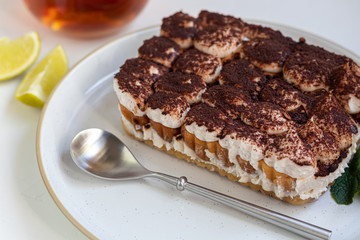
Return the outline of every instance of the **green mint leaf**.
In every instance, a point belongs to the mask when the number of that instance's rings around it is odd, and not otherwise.
[[[356,194],[360,193],[360,148],[351,160],[348,167],[346,168],[344,173],[340,177],[336,179],[330,190],[333,197],[338,204],[343,204],[347,205],[352,203],[353,199]]]

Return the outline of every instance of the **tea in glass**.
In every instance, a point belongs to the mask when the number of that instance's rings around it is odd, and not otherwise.
[[[143,8],[148,0],[24,0],[25,3],[29,10],[47,26],[56,31],[66,32],[74,35],[86,37],[91,36],[100,36],[116,32],[117,29],[133,19]]]

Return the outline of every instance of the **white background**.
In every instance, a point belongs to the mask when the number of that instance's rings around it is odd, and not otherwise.
[[[75,39],[53,32],[39,23],[27,10],[21,0],[10,1],[0,0],[0,37],[7,36],[11,38],[17,38],[31,31],[38,31],[40,36],[42,45],[39,59],[43,58],[48,52],[58,44],[63,46],[68,56],[70,67],[91,52],[105,43],[126,33],[152,25],[161,24],[161,18],[180,10],[196,16],[201,9],[205,9],[233,15],[238,17],[268,21],[287,25],[320,35],[360,55],[360,1],[311,0],[293,1],[272,1],[248,0],[244,1],[228,0],[215,1],[203,0],[199,1],[191,0],[172,1],[166,0],[150,0],[139,16],[117,34],[106,38],[90,39]],[[14,98],[14,92],[23,75],[11,80],[0,82],[0,157],[0,235],[2,239],[87,239],[84,235],[72,225],[58,209],[48,193],[42,181],[37,164],[35,150],[36,131],[41,109],[33,108],[22,104]]]

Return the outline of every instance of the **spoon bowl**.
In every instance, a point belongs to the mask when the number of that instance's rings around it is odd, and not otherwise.
[[[112,180],[128,180],[141,178],[151,174],[151,172],[143,167],[136,159],[134,156],[122,141],[110,133],[100,129],[87,129],[76,135],[73,140],[71,146],[71,155],[74,161],[79,168],[97,177]]]
[[[147,177],[153,177],[164,181],[174,186],[180,191],[186,189],[207,198],[268,222],[297,234],[310,239],[329,239],[331,235],[331,231],[273,211],[220,193],[204,187],[188,182],[186,177],[175,177],[165,174],[148,170],[141,165],[122,141],[109,132],[99,129],[93,128],[82,131],[75,136],[71,144],[71,155],[77,166],[86,172],[97,177],[110,180],[126,180],[137,179]]]

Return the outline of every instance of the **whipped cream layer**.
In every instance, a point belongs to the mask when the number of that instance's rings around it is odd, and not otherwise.
[[[146,110],[146,114],[148,118],[165,126],[171,128],[177,128],[181,127],[184,122],[186,114],[190,110],[190,106],[184,97],[179,94],[169,93],[163,92],[159,92],[152,95],[148,100]]]
[[[203,141],[211,142],[219,140],[218,135],[221,133],[218,131],[208,131],[208,130],[206,126],[200,126],[195,122],[193,122],[193,123],[189,125],[185,125],[185,129],[190,133],[194,135],[199,139]]]
[[[244,135],[239,135],[234,132],[230,134],[219,140],[220,146],[228,150],[229,161],[233,163],[237,163],[237,156],[248,161],[255,168],[257,169],[258,161],[264,158],[264,154],[265,148],[264,144],[263,144],[265,136],[260,132],[256,132],[250,133],[251,137],[246,135],[246,132]]]
[[[224,165],[224,162],[217,158],[215,154],[205,150],[206,154],[210,161],[201,160],[192,149],[187,146],[185,142],[181,139],[174,137],[172,141],[168,142],[161,138],[152,127],[142,127],[142,131],[137,131],[131,123],[126,118],[122,117],[123,125],[130,134],[140,140],[151,140],[154,146],[168,150],[174,150],[187,156],[191,159],[205,164],[209,164],[227,172],[238,178],[240,183],[250,183],[261,186],[266,191],[274,192],[275,196],[281,199],[287,197],[299,197],[303,200],[310,199],[317,199],[322,193],[326,191],[330,183],[332,182],[343,173],[353,155],[356,151],[356,144],[359,140],[360,134],[354,135],[353,138],[353,144],[348,150],[349,152],[346,158],[342,160],[337,169],[328,175],[323,177],[317,177],[313,175],[297,178],[294,185],[294,190],[290,191],[281,186],[275,184],[265,176],[267,175],[258,168],[257,168],[255,173],[249,173],[243,170],[237,161],[233,161],[233,165],[229,167]],[[230,146],[229,152],[233,152],[229,156],[241,153],[243,158],[250,157],[247,161],[255,163],[262,158],[263,149],[250,141],[242,139],[232,140],[230,135],[219,141],[223,147]],[[256,164],[252,164],[253,166],[257,166]]]
[[[119,85],[119,81],[117,78],[113,78],[113,88],[117,96],[119,102],[126,108],[136,116],[144,116],[145,114],[145,100],[152,92],[150,85],[148,85],[148,87],[140,82],[140,80],[134,82],[133,86],[138,86],[139,90],[140,91],[134,91],[128,90],[132,88],[122,87]]]
[[[152,120],[156,122],[160,123],[165,126],[171,128],[177,128],[181,127],[183,123],[185,118],[185,114],[181,115],[179,119],[179,117],[168,114],[163,114],[162,110],[160,109],[152,109],[148,108],[146,111],[146,115]],[[189,107],[187,111],[190,109]]]
[[[194,39],[194,47],[201,51],[215,56],[221,58],[228,56],[237,50],[241,44],[242,36],[241,32],[235,29],[228,27],[218,27],[210,26],[198,32]]]

